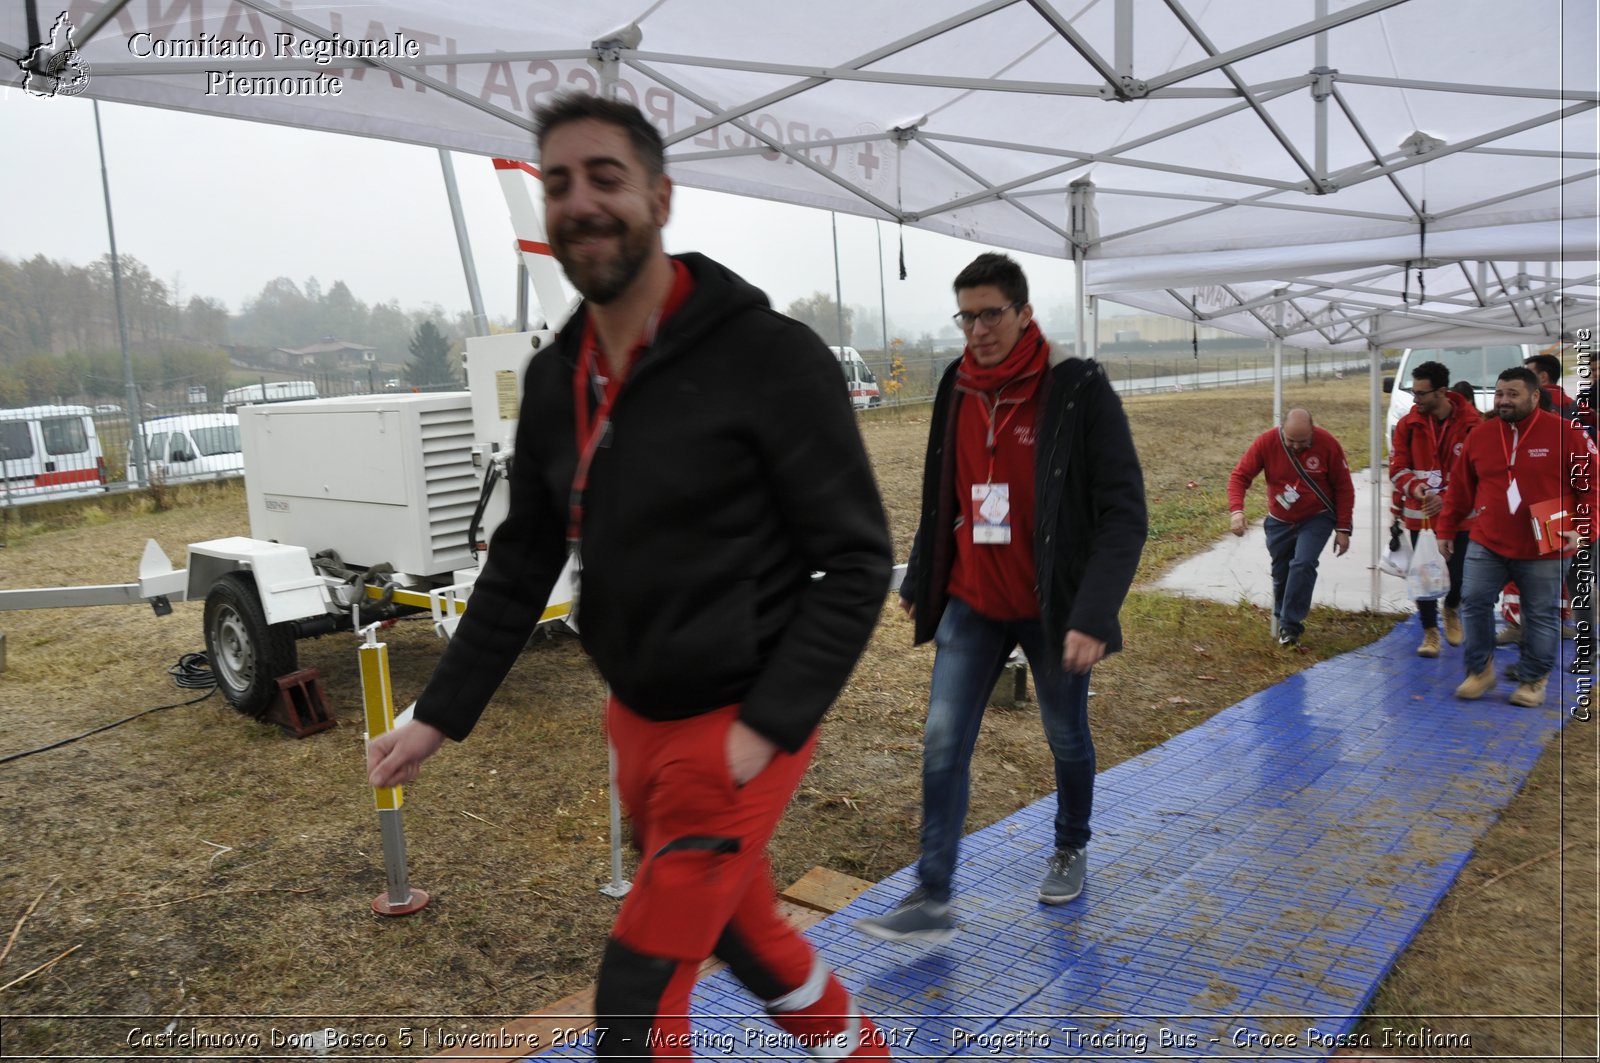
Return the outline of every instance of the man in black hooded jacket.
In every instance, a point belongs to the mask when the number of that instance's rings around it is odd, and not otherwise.
[[[495,533],[463,619],[417,705],[414,721],[372,742],[368,773],[375,787],[409,782],[445,738],[464,739],[533,630],[540,608],[569,555],[578,569],[576,609],[583,643],[610,687],[605,726],[616,757],[617,785],[644,856],[606,947],[597,985],[595,1050],[600,1057],[676,1058],[693,1043],[686,1012],[700,962],[715,952],[764,1003],[773,1020],[821,1059],[888,1059],[883,1040],[837,979],[777,911],[764,849],[811,756],[819,723],[865,646],[888,587],[891,557],[884,513],[835,360],[812,331],[770,309],[764,294],[703,255],[666,256],[660,240],[672,193],[658,132],[634,106],[592,97],[561,97],[537,116],[550,249],[586,300],[551,347],[536,354],[528,367],[510,481],[511,511]]]

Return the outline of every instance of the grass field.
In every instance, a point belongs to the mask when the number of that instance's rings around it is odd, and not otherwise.
[[[597,720],[603,688],[573,639],[535,640],[468,742],[445,749],[406,793],[411,880],[435,897],[426,911],[404,920],[375,917],[369,902],[385,888],[377,824],[364,774],[354,638],[339,634],[301,644],[301,662],[319,668],[340,728],[298,742],[231,712],[218,698],[151,713],[59,748],[0,763],[0,934],[0,1016],[132,1015],[148,1028],[205,1026],[207,1015],[303,1016],[387,1013],[479,1031],[589,984],[616,904],[596,891],[608,877],[606,755]],[[1380,991],[1370,1023],[1421,1027],[1440,1014],[1494,1015],[1491,1055],[1528,1059],[1594,1048],[1596,727],[1569,726]],[[932,651],[911,647],[909,626],[888,603],[872,643],[828,721],[814,766],[772,846],[776,877],[787,883],[819,864],[874,881],[914,860],[919,812],[920,732]],[[1095,737],[1102,768],[1131,757],[1319,659],[1355,648],[1388,629],[1394,618],[1317,611],[1312,653],[1284,654],[1269,642],[1264,611],[1134,590],[1124,610],[1128,649],[1096,670]],[[201,649],[200,603],[180,603],[168,618],[130,607],[0,614],[9,667],[0,676],[0,757],[28,751],[182,699],[165,672],[183,653]],[[1139,575],[1142,584],[1224,533],[1226,472],[1270,415],[1270,392],[1258,388],[1133,398],[1127,403],[1145,471],[1154,532]],[[240,487],[176,490],[160,510],[137,500],[6,515],[0,587],[122,581],[133,577],[146,538],[155,537],[179,565],[187,542],[249,532]],[[975,761],[971,830],[1009,814],[1053,790],[1050,762],[1032,712],[992,711]],[[913,534],[927,411],[901,408],[862,423],[901,558]],[[126,1020],[2,1018],[5,1054],[129,1054]],[[1365,380],[1291,386],[1288,402],[1307,405],[1365,463]],[[441,648],[425,623],[408,622],[386,631],[398,703],[419,693]]]

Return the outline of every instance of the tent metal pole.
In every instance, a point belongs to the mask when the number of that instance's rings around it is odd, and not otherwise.
[[[838,343],[841,348],[847,345],[847,339],[845,333],[845,322],[842,301],[842,280],[840,266],[839,249],[836,212],[830,211],[836,288],[836,304],[838,335]]]
[[[1313,87],[1312,94],[1314,102],[1314,151],[1313,166],[1318,180],[1325,180],[1328,172],[1328,96],[1332,93],[1328,62],[1329,58],[1328,35],[1324,31],[1314,37],[1314,72],[1319,77]],[[1327,18],[1328,10],[1328,0],[1317,0],[1315,7],[1315,19],[1320,22]]]
[[[1378,566],[1381,559],[1382,533],[1384,514],[1382,482],[1383,462],[1381,431],[1383,416],[1381,405],[1381,371],[1382,349],[1375,339],[1369,343],[1369,456],[1371,503],[1369,538],[1370,608],[1376,613],[1381,607],[1381,573]]]
[[[517,332],[528,332],[530,314],[529,295],[530,276],[527,265],[520,254],[517,257],[517,278],[516,282],[517,290]]]
[[[93,107],[97,145],[100,158],[102,183],[107,223],[114,298],[124,377],[125,401],[130,427],[130,443],[135,486],[142,488],[149,484],[149,473],[142,422],[143,418],[133,371],[124,310],[119,256],[117,250],[107,167],[103,141],[98,100],[93,100]]]
[[[883,254],[881,224],[881,220],[874,221],[877,238],[878,252],[878,263],[880,278],[880,324],[881,328],[883,357],[887,367],[889,356],[889,338],[887,334],[886,291],[883,262]]]
[[[1085,298],[1086,308],[1086,324],[1088,339],[1088,344],[1086,350],[1086,358],[1096,358],[1098,354],[1098,315],[1099,297],[1090,295]]]
[[[445,186],[474,320],[475,335],[484,336],[490,334],[465,222],[452,160],[448,150],[438,149]]]
[[[1134,30],[1135,22],[1133,6],[1133,0],[1116,0],[1115,21],[1114,64],[1119,77],[1130,80],[1134,77]]]
[[[1085,289],[1086,287],[1084,250],[1081,245],[1073,244],[1073,273],[1075,288],[1075,355],[1080,358],[1087,358],[1087,313]]]
[[[1273,383],[1273,424],[1281,427],[1283,416],[1283,341],[1282,336],[1284,313],[1283,302],[1274,303]]]

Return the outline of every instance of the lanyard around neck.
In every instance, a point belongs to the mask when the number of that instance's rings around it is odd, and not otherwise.
[[[1526,430],[1519,430],[1516,425],[1512,425],[1510,429],[1514,443],[1508,445],[1507,439],[1504,428],[1501,433],[1502,448],[1505,455],[1508,470],[1514,467],[1518,449],[1540,414],[1540,409],[1536,406],[1531,414],[1526,420]]]
[[[609,438],[612,409],[636,363],[654,342],[660,318],[659,310],[652,314],[641,342],[631,351],[621,375],[613,381],[604,380],[599,373],[600,352],[597,331],[591,318],[585,322],[577,369],[573,376],[574,412],[578,458],[570,493],[568,538],[569,546],[575,549],[580,541],[583,515],[583,501],[593,460],[598,450]],[[592,389],[594,408],[591,416],[589,396],[585,394],[585,383]]]

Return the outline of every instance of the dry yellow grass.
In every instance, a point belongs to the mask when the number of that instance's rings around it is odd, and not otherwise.
[[[588,984],[616,904],[596,891],[608,875],[605,752],[597,722],[602,686],[572,639],[540,640],[521,660],[470,742],[444,750],[406,795],[411,879],[435,897],[420,915],[392,921],[371,914],[370,901],[385,888],[377,825],[363,774],[354,638],[342,634],[300,644],[302,663],[320,668],[340,728],[299,742],[232,712],[217,699],[157,713],[65,747],[0,766],[0,935],[38,899],[0,968],[0,986],[62,956],[49,968],[0,993],[0,1014],[142,1014],[154,1028],[186,1015],[407,1013],[420,1022],[448,1015],[516,1015]],[[1465,870],[1464,884],[1500,879],[1446,902],[1378,998],[1386,1014],[1468,1010],[1527,1015],[1594,1011],[1594,726],[1572,729]],[[869,650],[827,724],[815,763],[774,843],[775,874],[785,882],[820,864],[874,880],[914,860],[919,809],[920,728],[932,651],[910,648],[908,625],[888,605]],[[0,614],[10,665],[0,677],[0,757],[182,698],[164,672],[181,654],[202,648],[198,602],[159,620],[137,607]],[[1096,671],[1095,731],[1102,767],[1128,758],[1312,661],[1270,649],[1260,611],[1134,593],[1125,612],[1130,648]],[[1162,538],[1145,575],[1222,533],[1216,481],[1267,419],[1267,393],[1255,388],[1129,402]],[[76,527],[13,534],[0,553],[0,587],[129,580],[147,536],[156,536],[179,565],[184,543],[248,530],[240,491],[233,489],[185,498],[170,512],[135,512]],[[1051,792],[1053,778],[1033,712],[995,712],[986,720],[976,762],[971,829],[993,821]],[[900,556],[910,544],[927,416],[908,410],[864,423]],[[80,1019],[11,1019],[4,1030],[7,1053],[129,1052],[110,1027]],[[440,648],[424,622],[406,622],[386,632],[400,704],[420,692]],[[1296,394],[1330,427],[1364,415],[1364,382]],[[1330,613],[1316,620],[1326,655],[1369,641],[1388,621]],[[1549,1055],[1561,1041],[1536,1023],[1504,1025],[1502,1051]],[[1580,844],[1559,858],[1518,866],[1571,840]],[[449,1022],[482,1030],[489,1018]]]

